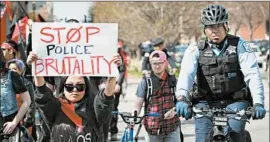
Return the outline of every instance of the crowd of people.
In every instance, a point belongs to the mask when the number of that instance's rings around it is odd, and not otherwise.
[[[144,105],[144,113],[156,112],[160,113],[161,117],[145,117],[143,124],[148,134],[147,141],[152,142],[175,142],[184,140],[179,117],[189,118],[195,117],[195,132],[196,142],[205,142],[213,123],[210,118],[193,115],[190,110],[191,107],[202,108],[223,108],[237,110],[246,109],[250,106],[254,107],[253,119],[264,119],[266,112],[264,105],[264,89],[257,61],[247,42],[243,39],[229,34],[228,13],[224,6],[215,4],[205,7],[201,14],[201,19],[207,39],[194,46],[189,46],[184,55],[179,76],[174,76],[177,68],[173,59],[168,55],[162,38],[155,38],[148,42],[154,47],[144,53],[144,57],[142,65],[142,71],[144,75],[137,89],[134,111],[140,114]],[[128,55],[124,50],[124,40],[118,39],[118,55],[114,56],[114,62],[118,67],[119,77],[98,77],[76,76],[55,77],[31,76],[31,66],[39,57],[32,50],[30,37],[26,53],[20,52],[18,43],[8,38],[1,46],[0,60],[1,95],[0,100],[0,125],[1,129],[0,141],[21,140],[26,139],[30,141],[47,142],[95,142],[116,141],[118,130],[118,116],[111,113],[118,110],[120,96],[123,92],[123,83],[127,76],[127,68],[129,61]],[[230,119],[229,123],[230,129],[227,130],[233,141],[245,142],[245,121]],[[22,54],[26,54],[27,59],[23,61]],[[194,92],[191,91],[196,83],[196,88]],[[169,110],[171,113],[165,116]],[[167,70],[170,64],[170,71]]]

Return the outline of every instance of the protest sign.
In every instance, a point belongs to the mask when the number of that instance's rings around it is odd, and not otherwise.
[[[32,64],[32,71],[33,75],[38,76],[65,76],[69,75],[88,76],[117,76],[117,66],[113,62],[113,56],[117,55],[118,24],[113,23],[108,24],[102,23],[33,23],[32,28],[32,49],[34,53],[36,53],[39,59]]]

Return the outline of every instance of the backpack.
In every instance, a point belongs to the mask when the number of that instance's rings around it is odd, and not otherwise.
[[[144,109],[144,113],[148,112],[147,111],[147,108],[149,103],[151,100],[152,95],[153,91],[153,85],[151,77],[144,77],[146,84],[145,92],[146,92],[144,96],[144,104],[145,102]],[[174,95],[173,94],[175,105],[177,101],[175,94],[176,87],[177,81],[176,77],[173,75],[168,75],[168,82],[170,89]]]

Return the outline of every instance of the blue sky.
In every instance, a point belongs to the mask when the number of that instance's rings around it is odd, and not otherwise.
[[[75,19],[80,20],[84,19],[84,15],[88,15],[88,10],[91,5],[92,2],[53,2],[54,10],[53,8],[54,13],[57,17],[57,18],[61,19],[62,17],[64,20],[66,16],[67,18],[68,19]]]

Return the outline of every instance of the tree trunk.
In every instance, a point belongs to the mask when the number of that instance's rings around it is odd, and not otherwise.
[[[249,34],[250,40],[251,41],[253,41],[253,31],[251,30]]]
[[[242,24],[241,23],[237,23],[234,33],[234,35],[237,35],[238,31],[239,31]]]

